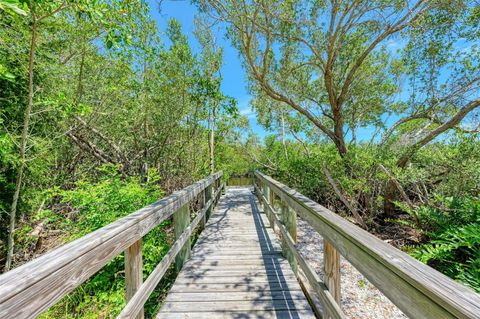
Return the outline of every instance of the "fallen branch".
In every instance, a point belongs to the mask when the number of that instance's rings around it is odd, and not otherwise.
[[[117,164],[116,162],[111,159],[108,155],[101,150],[94,144],[91,142],[83,140],[82,138],[74,134],[70,131],[69,130],[66,134],[78,147],[93,156],[101,162],[105,164]]]
[[[89,124],[83,119],[79,116],[74,116],[76,120],[80,123],[86,128],[98,136],[109,145],[114,152],[117,159],[119,161],[124,163],[124,165],[127,164],[127,160],[125,156],[123,154],[119,146],[116,144],[97,129]]]
[[[351,203],[347,200],[346,196],[342,193],[339,187],[329,171],[326,167],[323,167],[322,169],[328,181],[332,187],[334,191],[342,202],[352,214],[354,217],[357,223],[363,227],[363,228],[367,228],[367,226],[358,212]]]
[[[399,192],[401,196],[407,204],[412,212],[412,216],[414,219],[417,226],[421,225],[420,224],[416,210],[417,207],[413,204],[401,185],[395,177],[381,164],[377,166],[387,175],[390,180],[395,186]]]

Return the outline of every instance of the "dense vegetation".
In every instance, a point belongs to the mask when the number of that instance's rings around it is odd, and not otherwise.
[[[200,52],[193,52],[177,20],[170,20],[166,30],[160,30],[150,16],[150,6],[144,1],[8,1],[0,1],[0,239],[1,243],[0,262],[5,270],[19,265],[48,250],[95,230],[209,174],[211,170],[224,169],[226,177],[242,163],[235,151],[235,140],[246,121],[237,114],[236,101],[220,92],[222,51],[211,42],[213,36],[199,18],[196,22],[198,42],[202,45]],[[52,318],[71,318],[73,312],[78,317],[91,318],[115,316],[124,304],[123,260],[120,256],[84,285],[53,308],[46,316]],[[144,243],[145,276],[150,273],[168,249],[171,241],[170,227],[167,223],[149,234]],[[152,314],[159,302],[152,302],[147,311]],[[152,300],[158,299],[163,290],[159,286]],[[221,164],[213,168],[213,161]]]
[[[202,0],[194,1],[200,13],[195,22],[195,34],[200,50],[193,50],[178,21],[171,19],[166,30],[159,30],[145,1],[51,0],[0,0],[0,245],[0,263],[6,271],[54,247],[84,235],[220,168],[226,176],[246,174],[257,167],[449,276],[480,292],[480,164],[479,115],[480,53],[479,49],[480,11],[474,1],[292,1]],[[43,316],[47,318],[91,318],[115,316],[124,304],[123,261],[121,255]],[[235,99],[221,92],[223,51],[216,43],[211,26],[219,22],[244,63],[252,107],[260,124],[271,133],[263,141],[248,128],[248,120],[240,115]],[[144,241],[144,275],[148,275],[168,249],[172,239],[169,221],[156,228]],[[147,304],[147,313],[152,315],[168,286],[169,278],[161,283]]]
[[[478,43],[480,17],[477,3],[468,1],[285,1],[203,0],[199,1],[201,9],[217,19],[228,22],[227,33],[243,59],[254,98],[252,104],[261,123],[276,134],[266,141],[265,146],[255,152],[254,139],[247,144],[256,163],[275,176],[336,211],[352,217],[352,221],[397,245],[411,251],[414,256],[480,292],[479,243],[479,209],[479,97],[480,72]]]
[[[407,251],[420,260],[480,292],[479,244],[480,210],[479,186],[480,170],[480,142],[479,138],[462,134],[453,134],[447,141],[435,143],[419,151],[412,162],[406,169],[387,171],[380,169],[396,161],[393,153],[378,150],[377,146],[361,143],[351,148],[350,170],[344,171],[344,160],[335,151],[333,144],[321,142],[313,144],[288,140],[284,144],[274,136],[267,137],[265,146],[260,148],[249,146],[264,171],[327,207],[358,224],[365,223],[365,228],[392,244]],[[395,202],[397,209],[394,216],[384,217],[383,194],[392,177],[398,183],[400,198]]]

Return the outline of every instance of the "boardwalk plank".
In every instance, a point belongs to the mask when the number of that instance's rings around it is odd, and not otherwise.
[[[266,216],[258,211],[256,199],[249,188],[232,188],[227,191],[226,196],[221,199],[192,251],[192,256],[178,276],[157,317],[158,318],[206,318],[211,319],[222,318],[309,318],[315,318],[305,296],[288,263],[281,253],[281,245],[268,223]]]
[[[178,313],[174,312],[166,313],[160,313],[162,314],[161,318],[166,319],[313,319],[315,318],[310,310],[278,311],[280,310],[271,310],[267,311],[259,311],[237,312],[227,311],[229,312],[200,312]]]

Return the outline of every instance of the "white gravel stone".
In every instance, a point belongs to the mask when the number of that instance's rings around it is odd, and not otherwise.
[[[377,319],[386,318],[390,319],[407,318],[395,305],[374,286],[356,269],[343,257],[341,259],[341,307],[347,318],[364,319]],[[317,272],[322,279],[324,274],[323,269],[323,238],[306,222],[299,218],[297,219],[297,249],[305,259]]]

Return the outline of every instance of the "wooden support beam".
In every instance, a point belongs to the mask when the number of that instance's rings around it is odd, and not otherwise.
[[[175,239],[178,240],[182,234],[185,229],[190,225],[190,215],[189,204],[186,204],[173,214],[174,227]],[[188,260],[191,255],[191,240],[189,237],[185,244],[176,257],[176,270],[180,271],[186,261]]]
[[[257,199],[259,203],[260,207],[263,207],[262,195],[261,193],[262,185],[259,179],[255,179],[256,184],[255,186],[257,187],[254,187],[256,195],[257,195]]]
[[[285,226],[286,232],[291,236],[292,240],[296,243],[297,239],[296,214],[284,201],[280,201],[281,215],[281,221]],[[297,276],[298,274],[298,267],[297,262],[294,255],[291,251],[286,241],[286,238],[282,238],[282,252],[284,256],[288,260],[290,264],[292,269]]]
[[[295,211],[288,206],[285,202],[281,201],[280,202],[282,206],[282,213],[281,220],[290,235],[295,242],[297,241],[297,215]]]
[[[213,189],[212,185],[209,185],[209,186],[205,188],[205,202],[207,203],[212,199],[213,193]],[[212,200],[212,204],[207,210],[205,216],[205,221],[208,221],[209,217],[211,216],[213,208],[213,202]]]
[[[127,248],[125,252],[125,275],[126,297],[127,302],[132,298],[143,283],[143,274],[142,251],[142,240],[140,239]],[[138,319],[143,319],[144,317],[143,307],[139,312],[135,318]]]
[[[207,203],[205,190],[201,192],[200,197],[200,203],[201,209],[203,209]],[[206,213],[202,218],[200,222],[200,227],[202,231],[205,227],[206,223]]]
[[[268,185],[264,184],[263,187],[263,195],[266,202],[263,203],[263,210],[270,222],[270,226],[272,227],[273,226],[271,222],[269,205],[270,201],[270,191]]]
[[[276,214],[276,205],[275,194],[271,188],[269,188],[269,204],[271,209],[269,210],[270,214],[269,217],[270,225],[275,231],[275,224],[272,216]]]
[[[214,183],[214,187],[212,192],[216,195],[218,190],[219,190],[220,186],[219,182],[221,181],[218,178]],[[214,196],[214,206],[216,206],[218,201],[218,197],[216,196]]]
[[[324,240],[324,268],[325,276],[324,281],[330,293],[338,304],[340,305],[341,298],[340,275],[340,255],[338,251],[331,245],[329,241]]]

